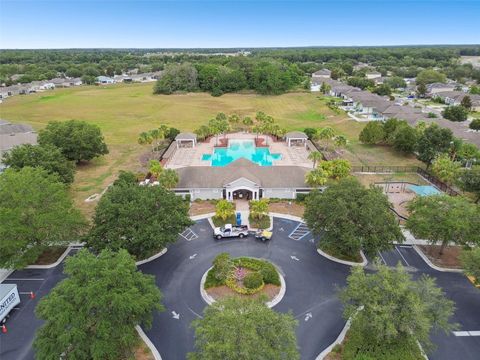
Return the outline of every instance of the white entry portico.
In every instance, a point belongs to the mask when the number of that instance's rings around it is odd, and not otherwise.
[[[260,196],[260,185],[248,179],[242,177],[229,183],[224,186],[226,192],[225,197],[228,201],[234,200],[236,192],[242,194],[244,190],[251,193],[251,199],[247,200],[258,200]],[[242,196],[244,195],[239,195]]]

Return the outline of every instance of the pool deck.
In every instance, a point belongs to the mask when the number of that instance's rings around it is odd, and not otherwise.
[[[213,154],[216,140],[214,136],[209,142],[200,142],[193,148],[182,148],[176,149],[174,153],[164,167],[172,169],[193,166],[211,166],[211,160],[202,160],[202,154]],[[260,135],[261,138],[268,138],[268,144],[270,153],[281,153],[281,159],[273,161],[273,166],[296,166],[312,168],[313,164],[308,158],[309,151],[303,147],[288,147],[285,142],[275,142],[270,136]],[[227,139],[250,140],[255,140],[256,134],[250,133],[235,133],[226,135]],[[219,139],[223,137],[219,135]]]

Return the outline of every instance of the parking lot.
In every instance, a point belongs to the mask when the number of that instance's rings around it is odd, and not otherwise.
[[[164,359],[185,359],[186,354],[193,349],[194,341],[191,321],[201,316],[206,304],[201,297],[199,290],[200,279],[205,271],[209,268],[214,257],[221,252],[228,252],[233,256],[249,256],[267,259],[277,265],[286,280],[286,295],[274,309],[281,312],[291,311],[298,321],[297,336],[302,359],[313,359],[337,337],[346,322],[342,317],[342,306],[337,296],[337,288],[344,286],[351,267],[328,260],[316,252],[316,239],[304,224],[291,220],[274,218],[273,240],[264,243],[253,238],[214,240],[211,228],[207,220],[200,220],[179,235],[179,240],[161,257],[140,266],[141,271],[155,276],[157,286],[161,289],[164,295],[163,301],[166,311],[154,314],[153,328],[146,332]],[[471,285],[462,274],[436,271],[429,267],[411,245],[397,245],[394,249],[378,253],[376,260],[393,267],[401,263],[414,278],[427,274],[434,277],[449,298],[455,302],[457,308],[453,321],[459,324],[458,330],[447,335],[441,333],[431,335],[437,349],[428,355],[431,360],[449,360],[454,359],[477,360],[480,349],[480,291]],[[0,360],[34,360],[33,343],[35,331],[43,323],[34,316],[34,309],[40,298],[48,294],[63,277],[61,264],[55,268],[44,270],[28,269],[14,272],[3,282],[17,284],[22,303],[15,309],[7,323],[8,332],[0,335]],[[373,257],[366,268],[372,269]],[[31,299],[30,292],[35,293],[35,298]]]

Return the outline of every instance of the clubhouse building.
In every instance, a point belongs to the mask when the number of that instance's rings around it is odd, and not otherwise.
[[[248,200],[257,200],[265,198],[295,199],[298,194],[308,193],[311,189],[305,182],[306,175],[312,168],[312,163],[307,157],[313,145],[307,139],[306,134],[294,132],[287,135],[285,140],[280,141],[263,135],[261,139],[257,138],[252,134],[239,133],[235,134],[227,134],[219,147],[215,138],[205,142],[199,142],[192,138],[192,134],[180,134],[176,142],[185,143],[188,137],[189,146],[184,146],[175,142],[170,146],[171,152],[165,162],[165,167],[174,169],[179,174],[179,182],[174,190],[178,194],[184,196],[189,195],[192,200],[225,199],[231,201],[239,199]]]

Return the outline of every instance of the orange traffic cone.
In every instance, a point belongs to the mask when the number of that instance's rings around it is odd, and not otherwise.
[[[7,333],[8,331],[6,326],[4,325],[2,325],[2,333]]]
[[[31,291],[30,294],[30,298],[33,299],[35,298],[35,295],[33,291]]]

